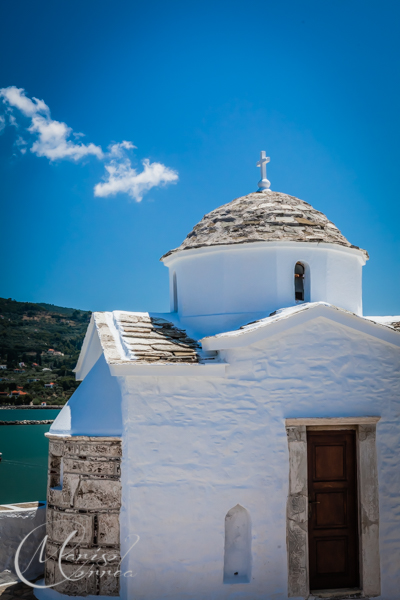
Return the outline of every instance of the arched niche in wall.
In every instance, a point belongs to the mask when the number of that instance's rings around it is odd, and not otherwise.
[[[224,583],[246,583],[250,582],[251,574],[251,522],[249,512],[239,504],[229,510],[225,518],[225,543],[224,566]]]
[[[294,271],[294,293],[296,302],[310,302],[311,300],[310,296],[311,292],[310,269],[308,264],[302,261],[300,261],[295,264]]]

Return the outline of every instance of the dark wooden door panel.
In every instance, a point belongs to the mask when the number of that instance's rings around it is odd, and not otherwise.
[[[358,551],[358,524],[355,431],[308,431],[308,482],[309,504],[309,548],[310,590],[350,588],[359,586]]]
[[[328,444],[315,443],[314,448],[314,481],[344,480],[346,477],[345,450],[345,444],[335,443]]]
[[[314,527],[318,529],[330,527],[331,528],[342,527],[347,524],[346,495],[346,490],[340,491],[328,492],[316,492],[315,495],[316,500],[315,505],[315,522]]]
[[[332,574],[344,576],[348,570],[348,556],[347,539],[336,537],[337,538],[316,539],[316,552],[317,572],[322,575],[332,575]]]

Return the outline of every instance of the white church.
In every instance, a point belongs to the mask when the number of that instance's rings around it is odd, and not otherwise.
[[[40,600],[74,597],[118,597],[124,600],[282,600],[290,598],[373,598],[400,600],[400,317],[364,317],[362,310],[362,269],[369,257],[366,251],[350,243],[326,216],[301,199],[270,190],[264,151],[258,164],[262,173],[258,191],[219,207],[203,217],[179,247],[166,253],[161,259],[169,271],[171,312],[164,314],[118,311],[93,313],[76,369],[76,378],[83,381],[47,433],[50,442],[45,589],[35,591]]]

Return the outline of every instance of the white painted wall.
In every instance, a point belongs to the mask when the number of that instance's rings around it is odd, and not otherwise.
[[[80,385],[57,416],[50,428],[49,433],[56,435],[112,436],[121,436],[122,432],[121,399],[120,389],[115,377],[111,376],[109,367],[102,353]],[[100,345],[97,337],[95,345]]]
[[[229,364],[226,378],[148,377],[121,377],[124,432],[123,439],[121,541],[123,555],[139,534],[140,540],[128,555],[122,570],[132,570],[135,578],[122,578],[122,598],[140,600],[226,600],[231,598],[253,600],[287,600],[286,505],[288,490],[288,449],[284,419],[289,417],[382,416],[376,430],[379,469],[382,600],[398,600],[400,585],[400,528],[398,504],[400,493],[400,354],[397,348],[319,317],[284,334],[246,347],[221,352]],[[225,515],[237,503],[247,509],[251,519],[252,583],[224,584]]]
[[[308,266],[311,302],[324,301],[362,316],[362,267],[366,262],[360,251],[333,244],[320,244],[293,242],[257,243],[205,248],[178,252],[163,260],[170,272],[170,289],[171,311],[174,311],[174,274],[177,282],[178,315],[183,325],[200,336],[227,331],[247,322],[266,316],[275,310],[296,304],[294,293],[294,268],[297,261],[304,262]]]
[[[21,570],[25,578],[30,580],[41,575],[44,571],[44,563],[40,563],[38,555],[34,556],[39,546],[45,537],[46,531],[45,525],[46,519],[46,505],[44,501],[41,506],[34,508],[24,508],[13,505],[2,505],[0,512],[0,585],[10,582],[14,582],[18,580],[14,564],[15,557],[18,547],[27,535],[33,532],[29,537],[22,547],[19,564]]]

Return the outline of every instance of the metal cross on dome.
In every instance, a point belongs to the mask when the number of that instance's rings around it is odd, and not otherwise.
[[[258,192],[262,192],[269,191],[270,186],[270,182],[267,178],[266,165],[270,162],[270,158],[266,156],[266,152],[261,150],[260,155],[260,159],[255,166],[260,167],[261,171],[261,179],[258,183]]]

